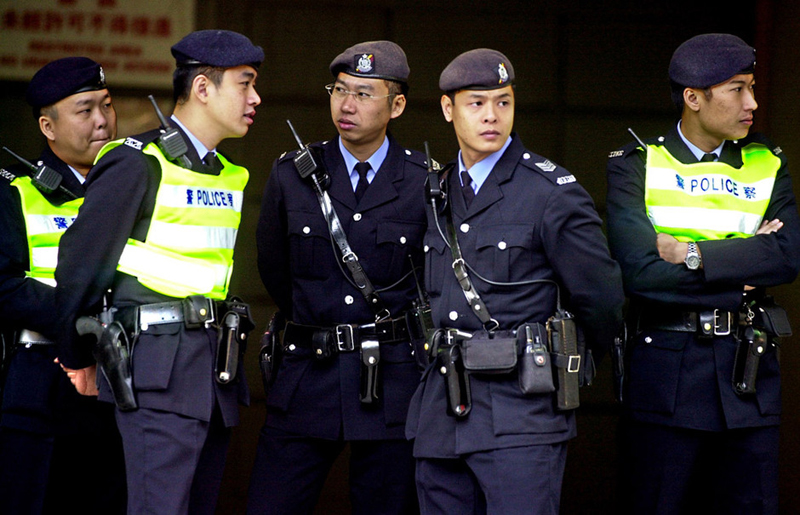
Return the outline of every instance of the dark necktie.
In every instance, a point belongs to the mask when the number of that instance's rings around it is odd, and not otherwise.
[[[203,160],[203,162],[213,173],[218,174],[223,168],[222,164],[214,152],[208,152]]]
[[[700,161],[703,162],[712,162],[716,161],[717,157],[715,153],[705,153],[702,157]]]
[[[462,171],[461,174],[462,187],[462,191],[467,208],[469,208],[473,199],[475,198],[475,193],[472,187],[472,181],[471,177],[467,171]]]
[[[359,203],[363,196],[365,191],[369,185],[367,178],[367,174],[370,169],[369,163],[363,162],[359,162],[355,164],[355,169],[359,175],[359,179],[355,191],[355,196]]]

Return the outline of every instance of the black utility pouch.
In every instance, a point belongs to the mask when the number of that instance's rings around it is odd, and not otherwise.
[[[415,308],[405,312],[405,318],[411,340],[411,344],[419,371],[426,369],[431,360],[427,352],[430,347],[429,338],[433,333],[433,326],[431,316],[430,308],[424,309]]]
[[[319,331],[314,331],[312,338],[312,349],[314,353],[314,357],[321,360],[330,358],[333,354],[333,350],[335,345],[332,331],[324,330]]]
[[[548,320],[547,325],[548,338],[550,343],[556,375],[557,409],[562,411],[576,409],[579,405],[579,393],[581,370],[581,357],[578,351],[577,330],[573,315],[563,310],[558,312]]]
[[[779,337],[787,337],[792,335],[791,327],[788,315],[785,309],[775,303],[774,298],[770,296],[766,296],[755,305],[752,309],[755,316],[753,320],[753,325],[757,328],[766,331],[769,335]]]
[[[281,312],[277,311],[272,317],[261,339],[261,345],[259,355],[259,362],[264,390],[267,397],[271,387],[275,380],[276,374],[279,367],[282,354],[282,341],[281,334],[285,327],[286,322]]]
[[[547,345],[547,336],[545,327],[539,323],[522,325],[517,331],[519,346],[522,350],[519,367],[519,384],[523,394],[541,394],[555,391],[550,354]]]
[[[477,375],[482,374],[493,375],[510,373],[515,370],[518,362],[516,338],[505,338],[499,337],[491,338],[482,334],[473,337],[462,342],[462,349],[464,368],[468,373]]]
[[[196,329],[201,327],[208,321],[212,319],[213,314],[209,312],[209,303],[207,298],[201,295],[194,295],[181,299],[184,317],[184,324],[187,329]]]

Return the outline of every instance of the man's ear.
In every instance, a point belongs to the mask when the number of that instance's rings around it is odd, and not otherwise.
[[[451,99],[448,95],[442,95],[440,101],[442,109],[443,114],[447,122],[452,122],[453,119],[452,115],[453,103]]]
[[[403,113],[406,106],[406,99],[405,95],[401,94],[397,95],[393,98],[390,118],[394,119],[398,117]]]
[[[38,120],[40,130],[49,141],[55,141],[54,127],[54,123],[52,119],[45,115],[41,115]]]
[[[696,113],[700,108],[700,104],[698,91],[692,88],[685,88],[683,92],[683,98],[685,106]]]
[[[198,74],[192,81],[191,96],[197,97],[199,101],[203,103],[207,103],[209,95],[209,88],[212,84],[208,77],[202,74]]]

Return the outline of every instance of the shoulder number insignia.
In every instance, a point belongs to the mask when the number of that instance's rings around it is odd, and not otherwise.
[[[620,157],[624,155],[624,151],[622,150],[615,150],[617,151],[613,151],[608,154],[608,158],[613,158]]]
[[[544,160],[546,161],[534,163],[536,164],[535,165],[545,172],[551,172],[555,170],[556,169],[556,165],[550,161],[548,160]]]
[[[137,150],[142,150],[142,142],[133,138],[129,137],[125,140],[124,144]]]
[[[576,182],[576,178],[572,175],[567,176],[558,177],[557,180],[557,184],[562,185],[570,183]]]
[[[0,177],[9,181],[13,181],[17,177],[15,175],[8,171],[4,169],[0,169]]]

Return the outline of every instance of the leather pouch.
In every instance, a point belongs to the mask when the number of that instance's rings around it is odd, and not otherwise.
[[[462,350],[464,367],[467,372],[474,374],[507,374],[514,371],[518,362],[516,338],[504,338],[500,337],[490,338],[481,336],[462,341]]]
[[[535,394],[550,393],[555,391],[550,355],[548,350],[546,330],[542,324],[536,323],[522,326],[517,331],[519,345],[522,350],[519,368],[519,383],[521,391],[525,394]]]
[[[562,411],[576,409],[579,405],[579,392],[581,369],[581,357],[578,351],[577,330],[576,324],[572,315],[565,311],[559,311],[547,321],[547,329],[556,375],[557,409]]]
[[[787,337],[792,335],[791,327],[787,312],[780,306],[775,303],[773,297],[767,296],[756,304],[753,309],[755,316],[753,323],[754,327],[761,329],[773,336],[782,337]]]
[[[185,298],[181,301],[184,315],[184,324],[187,329],[196,329],[202,327],[206,321],[211,319],[212,315],[209,311],[209,304],[207,298],[201,295],[193,295]]]

